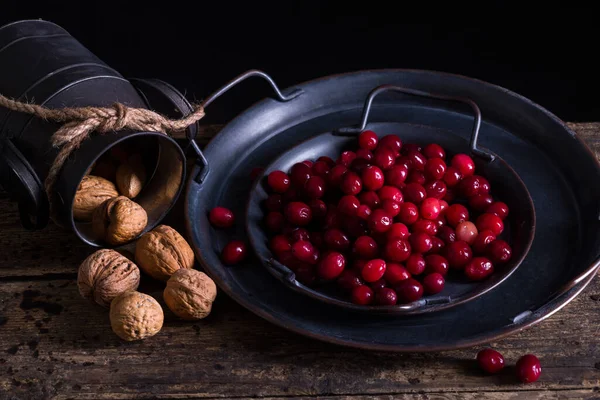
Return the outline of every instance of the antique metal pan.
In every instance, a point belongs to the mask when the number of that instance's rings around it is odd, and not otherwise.
[[[262,100],[228,123],[204,150],[190,176],[186,193],[187,228],[198,261],[224,292],[249,310],[280,326],[320,340],[361,348],[394,351],[429,351],[451,349],[484,343],[520,330],[542,320],[561,308],[590,282],[600,263],[600,165],[590,150],[562,121],[538,105],[506,89],[466,77],[429,71],[409,70],[373,70],[326,77],[282,91],[264,73],[253,71],[240,77],[209,98],[205,105],[248,76],[263,76],[276,89],[277,97]],[[390,85],[449,96],[469,98],[479,106],[482,116],[478,145],[503,159],[524,182],[535,207],[535,238],[520,266],[495,289],[465,303],[433,313],[397,316],[343,309],[289,289],[270,273],[256,256],[237,266],[223,266],[219,257],[222,247],[232,239],[250,240],[245,226],[242,222],[227,231],[213,229],[208,220],[208,211],[218,205],[228,207],[243,218],[252,185],[251,170],[265,168],[282,154],[310,139],[342,127],[355,126],[361,119],[365,100],[373,89],[381,85]],[[425,140],[441,132],[457,136],[468,142],[473,121],[472,114],[457,106],[424,99],[390,94],[373,103],[369,116],[369,125],[395,123],[404,132],[413,131]]]

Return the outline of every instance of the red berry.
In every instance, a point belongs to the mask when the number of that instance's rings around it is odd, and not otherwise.
[[[348,171],[347,167],[343,165],[335,165],[330,171],[328,175],[329,184],[333,187],[340,187],[344,176]]]
[[[303,188],[306,183],[311,176],[312,172],[311,166],[304,163],[296,163],[291,167],[290,172],[290,178],[292,185],[298,188]]]
[[[282,213],[277,211],[273,211],[268,213],[265,217],[265,225],[268,231],[273,233],[277,233],[281,232],[283,228],[285,223],[285,219]]]
[[[435,181],[431,181],[425,184],[424,187],[426,191],[426,196],[436,198],[442,200],[446,195],[447,191],[447,187],[443,180],[436,180]]]
[[[378,304],[383,305],[395,305],[397,302],[397,295],[395,291],[393,289],[389,288],[383,288],[379,290],[378,290],[376,294],[376,300]]]
[[[423,154],[418,151],[414,150],[410,150],[406,155],[407,157],[411,162],[412,168],[417,170],[420,171],[424,171],[427,160]]]
[[[475,171],[475,164],[472,158],[466,154],[456,154],[451,161],[451,166],[459,170],[463,177],[465,177],[473,175]]]
[[[446,257],[448,261],[450,267],[456,269],[462,269],[471,261],[473,257],[472,250],[466,242],[457,240],[446,245]]]
[[[418,209],[416,205],[410,202],[403,202],[401,208],[400,213],[398,216],[398,220],[406,225],[411,225],[417,221],[419,217],[419,213]]]
[[[360,203],[357,197],[353,195],[345,195],[340,198],[338,205],[338,211],[346,215],[351,216],[356,215]]]
[[[222,250],[221,255],[221,259],[224,264],[231,265],[237,264],[245,260],[247,252],[246,244],[242,241],[238,240],[232,240],[226,244]]]
[[[298,198],[298,194],[297,190],[293,187],[290,187],[282,196],[282,200],[283,204],[285,204],[295,200]]]
[[[428,234],[420,232],[414,232],[409,238],[410,245],[413,251],[419,253],[425,253],[432,249],[432,245],[431,238]]]
[[[496,215],[499,217],[503,220],[507,217],[509,213],[509,209],[507,205],[505,203],[501,202],[494,202],[493,204],[489,206],[486,210],[487,213],[491,213]]]
[[[426,180],[425,176],[423,172],[414,169],[410,171],[406,180],[406,184],[411,183],[417,183],[421,185],[425,184]]]
[[[458,184],[461,180],[463,176],[460,171],[456,168],[452,166],[451,166],[447,168],[447,169],[443,179],[447,186],[448,187],[452,187]]]
[[[285,228],[284,232],[287,236],[292,244],[300,240],[308,241],[312,240],[309,233],[306,229],[302,228],[295,228],[290,226]]]
[[[393,222],[392,217],[386,212],[382,209],[377,209],[372,212],[369,218],[368,222],[369,224],[369,228],[374,232],[380,233],[385,232],[389,230]]]
[[[359,176],[355,173],[349,170],[344,176],[340,187],[342,191],[346,194],[357,195],[362,189],[362,182]]]
[[[434,236],[432,238],[431,236],[432,247],[430,251],[427,253],[432,254],[437,254],[441,252],[445,246],[445,242],[439,238]]]
[[[440,158],[431,158],[426,161],[424,172],[425,170],[425,177],[429,180],[439,180],[443,178],[445,174],[447,167],[445,162]]]
[[[361,148],[356,151],[357,159],[366,159],[364,160],[371,161],[373,158],[373,153],[369,150]],[[356,160],[356,159],[354,160],[355,162]]]
[[[441,210],[440,203],[438,199],[434,198],[427,198],[423,200],[420,206],[420,214],[423,218],[431,220],[437,219],[440,214]]]
[[[368,206],[372,210],[378,208],[381,202],[381,200],[376,192],[370,191],[364,191],[366,192],[361,192],[358,196],[358,198],[361,204],[364,204]]]
[[[490,205],[493,204],[493,200],[492,196],[486,193],[480,193],[474,196],[473,196],[468,199],[469,205],[472,208],[477,211],[484,211],[489,208]]]
[[[356,212],[356,216],[361,219],[367,221],[369,218],[372,212],[370,208],[366,205],[362,204],[358,208]]]
[[[424,257],[420,254],[412,253],[406,261],[405,264],[407,271],[413,276],[419,275],[424,272],[426,267],[426,263]]]
[[[370,130],[366,130],[362,132],[361,132],[358,137],[358,141],[360,148],[370,150],[372,150],[376,148],[378,143],[378,137],[375,132],[374,132]]]
[[[401,156],[397,158],[395,162],[395,165],[404,167],[407,171],[411,170],[412,168],[412,161],[405,156]]]
[[[482,255],[486,253],[486,250],[489,244],[497,238],[490,230],[485,230],[480,232],[479,232],[477,236],[472,245],[472,248],[475,254]]]
[[[475,225],[470,221],[462,221],[456,228],[456,236],[457,240],[464,241],[470,245],[473,244],[478,235],[478,231]]]
[[[323,238],[325,245],[331,250],[342,252],[347,251],[350,247],[350,241],[347,235],[342,231],[336,228],[332,228],[325,231]]]
[[[437,224],[433,221],[424,219],[416,221],[411,227],[413,233],[424,233],[428,235],[433,236],[437,234],[437,229],[438,231]]]
[[[530,383],[534,382],[538,380],[541,374],[542,370],[541,365],[539,359],[535,355],[531,354],[527,354],[518,359],[516,366],[516,373],[517,377],[521,382],[526,383]]]
[[[352,161],[356,158],[356,154],[354,152],[350,151],[345,151],[343,152],[342,152],[336,163],[336,164],[340,164],[349,167]]]
[[[370,191],[375,191],[381,188],[384,184],[384,176],[383,172],[379,167],[372,165],[365,167],[362,173],[362,181],[364,189]]]
[[[446,244],[456,241],[456,234],[455,230],[448,226],[444,226],[440,227],[437,234],[439,238],[443,240]]]
[[[402,151],[403,154],[407,154],[412,151],[419,152],[423,151],[422,150],[422,148],[419,144],[413,143],[408,143],[403,146]]]
[[[325,180],[320,176],[312,176],[306,183],[304,187],[304,191],[309,198],[316,199],[320,198],[324,195],[325,191]]]
[[[312,167],[313,163],[313,161],[309,160],[305,160],[303,161],[301,162],[309,167]]]
[[[369,285],[373,290],[376,293],[380,290],[386,287],[387,287],[387,282],[382,278],[379,279],[373,282],[368,283]]]
[[[449,206],[449,204],[444,200],[440,200],[440,204],[441,212],[444,213],[445,211]]]
[[[327,177],[328,174],[331,168],[331,167],[327,162],[323,161],[317,161],[313,164],[312,169],[312,174],[323,178]]]
[[[475,223],[479,231],[488,230],[492,231],[492,233],[498,236],[503,232],[504,228],[504,224],[501,218],[494,214],[489,213],[485,213],[480,215],[477,219]]]
[[[486,254],[494,264],[500,264],[508,262],[512,256],[512,250],[509,244],[505,241],[500,239],[496,239],[489,244],[486,249]]]
[[[431,295],[439,293],[444,289],[445,284],[445,280],[443,276],[439,273],[434,272],[425,276],[423,279],[423,287],[425,293]]]
[[[392,218],[396,216],[400,213],[401,205],[401,204],[394,201],[390,199],[384,199],[382,203],[381,207],[388,215],[392,217]]]
[[[473,196],[479,193],[480,187],[480,181],[477,175],[473,175],[471,176],[467,176],[458,184],[458,188],[459,192],[463,197],[468,198]]]
[[[505,363],[504,358],[501,353],[495,350],[488,348],[486,348],[477,353],[477,361],[481,369],[482,369],[486,372],[494,374],[498,372],[504,368]]]
[[[209,220],[214,227],[221,228],[228,228],[234,225],[235,219],[234,215],[232,211],[224,207],[215,207],[210,211],[209,216]]]
[[[445,159],[446,155],[444,150],[440,145],[433,143],[426,145],[423,149],[422,153],[429,159],[436,158]]]
[[[395,287],[397,294],[399,303],[408,303],[419,300],[423,295],[424,290],[420,282],[413,278],[409,278],[398,283]]]
[[[449,268],[449,264],[447,260],[443,256],[436,254],[432,254],[425,256],[426,273],[438,273],[444,276],[447,274]]]
[[[357,158],[351,162],[349,169],[353,171],[360,175],[367,167],[371,166],[371,162],[364,158],[358,158],[358,152],[357,154]]]
[[[267,180],[268,184],[274,192],[280,193],[284,193],[290,186],[290,179],[287,174],[280,170],[276,170],[271,172],[268,176]]]
[[[381,138],[379,145],[380,148],[387,148],[391,149],[394,153],[398,154],[400,151],[402,147],[402,143],[399,137],[395,135],[390,134],[385,136]]]
[[[373,158],[372,162],[383,170],[388,170],[394,165],[396,157],[394,152],[387,148],[383,148],[379,147],[379,148],[375,150],[373,154]]]
[[[293,201],[287,204],[285,211],[285,218],[292,224],[300,226],[304,226],[308,224],[312,219],[312,211],[308,205],[302,202]]]
[[[384,278],[390,285],[394,285],[401,281],[405,280],[411,277],[411,276],[407,269],[400,264],[392,263],[387,262],[386,265],[386,270],[384,274]]]
[[[372,259],[376,257],[378,253],[378,246],[376,242],[372,237],[368,236],[359,236],[355,241],[353,246],[353,250],[356,255],[360,258],[365,259]]]
[[[405,166],[401,165],[395,165],[388,169],[385,173],[385,184],[399,188],[406,180],[408,175],[408,170]]]
[[[312,245],[309,241],[299,240],[292,245],[292,254],[297,258],[302,261],[306,262],[310,262],[312,260],[315,250]]]
[[[479,193],[482,194],[489,194],[491,188],[490,184],[488,180],[482,176],[478,176],[480,182],[480,186]]]
[[[373,302],[374,298],[374,294],[372,289],[366,285],[362,285],[355,287],[352,291],[352,303],[360,305],[367,305]]]
[[[267,211],[281,211],[283,207],[283,199],[281,194],[272,194],[268,196],[268,197],[265,201],[265,207]]]
[[[387,185],[380,188],[377,193],[380,201],[388,200],[392,200],[398,203],[402,203],[404,201],[402,192],[397,187]]]
[[[389,231],[388,229],[387,236],[388,240],[389,240],[396,237],[401,239],[405,239],[408,238],[409,234],[409,230],[407,226],[405,224],[401,223],[393,223],[390,229]]]
[[[411,245],[408,240],[397,238],[399,237],[395,237],[388,240],[385,246],[385,257],[389,260],[395,262],[402,262],[408,259],[411,254]]]
[[[345,267],[346,262],[344,257],[341,253],[337,252],[327,252],[323,257],[318,265],[317,272],[320,277],[326,280],[331,280],[337,278],[341,274]]]
[[[424,187],[420,184],[412,182],[406,185],[405,191],[404,192],[408,201],[415,204],[420,204],[426,197],[426,191]]]
[[[492,262],[488,259],[484,257],[474,257],[466,266],[464,270],[466,276],[470,279],[476,281],[482,280],[488,276],[493,273],[494,269]]]
[[[331,169],[335,164],[335,163],[333,159],[327,156],[321,156],[316,160],[319,162],[325,162]]]
[[[343,289],[347,291],[351,291],[355,288],[359,286],[364,284],[364,282],[360,276],[355,271],[346,269],[338,276],[337,281],[338,285]]]
[[[314,199],[309,202],[309,207],[311,208],[312,214],[314,218],[324,218],[327,214],[327,206],[324,201],[318,199]]]
[[[363,279],[367,282],[374,282],[382,278],[385,272],[386,268],[386,264],[384,260],[380,259],[374,259],[367,262],[363,268],[361,273]]]
[[[284,235],[275,235],[270,239],[269,243],[269,247],[274,254],[278,257],[281,254],[291,250],[291,245],[289,239]]]
[[[461,204],[454,204],[449,206],[445,213],[446,220],[451,227],[456,227],[462,222],[469,220],[469,212],[467,208]],[[483,230],[481,229],[478,227],[479,230]]]

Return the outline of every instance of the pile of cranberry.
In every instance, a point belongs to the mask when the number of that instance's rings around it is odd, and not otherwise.
[[[267,178],[269,195],[264,204],[264,225],[269,234],[269,247],[277,260],[295,272],[296,280],[308,286],[324,283],[336,283],[354,303],[362,305],[372,304],[389,305],[408,303],[418,300],[425,294],[436,294],[443,290],[447,274],[461,272],[470,280],[479,281],[489,277],[498,266],[510,260],[512,253],[511,245],[499,237],[505,229],[504,222],[509,212],[508,206],[492,197],[490,184],[486,178],[477,174],[474,160],[468,154],[456,154],[450,157],[440,145],[431,143],[423,147],[415,144],[403,144],[398,135],[379,136],[368,129],[359,135],[357,149],[342,152],[336,160],[323,156],[314,161],[308,160],[294,164],[289,171],[272,171]]]

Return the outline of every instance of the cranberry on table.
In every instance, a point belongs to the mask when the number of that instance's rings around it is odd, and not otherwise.
[[[374,292],[369,286],[365,285],[361,285],[356,287],[352,290],[352,303],[359,305],[367,305],[372,303],[374,299]]]
[[[337,278],[342,272],[345,268],[346,261],[344,256],[338,252],[327,252],[322,258],[318,265],[317,270],[318,275],[322,278],[326,280],[331,280]]]
[[[469,212],[467,208],[461,204],[451,204],[445,212],[445,216],[447,221],[449,225],[456,228],[460,223],[469,220]],[[479,230],[484,230],[482,229],[478,227]]]
[[[466,154],[457,154],[452,157],[451,162],[451,166],[459,170],[463,177],[467,177],[473,175],[475,171],[475,164],[472,158]]]
[[[265,218],[265,225],[268,231],[274,233],[278,233],[282,231],[285,223],[285,219],[282,213],[277,211],[272,211],[267,214]]]
[[[372,237],[364,235],[366,236],[361,236],[356,239],[353,246],[353,251],[359,258],[366,259],[371,259],[376,257],[378,253],[378,246],[376,241]]]
[[[355,172],[349,171],[343,176],[340,188],[346,194],[355,195],[362,191],[362,182],[359,176]]]
[[[356,196],[352,195],[345,195],[340,198],[338,205],[338,210],[343,214],[351,216],[356,215],[359,205],[360,207],[360,202]]]
[[[423,287],[425,293],[431,295],[439,293],[444,289],[445,284],[445,280],[443,276],[439,273],[434,273],[427,274],[423,279]]]
[[[384,260],[380,259],[372,259],[366,263],[362,270],[361,275],[363,279],[367,282],[374,282],[382,278],[385,272],[386,268],[386,264]]]
[[[376,133],[370,130],[365,130],[359,134],[358,138],[358,142],[359,146],[363,149],[372,150],[376,148],[378,144],[378,137]]]
[[[447,187],[451,187],[455,186],[460,182],[463,177],[463,176],[460,171],[460,170],[452,166],[451,166],[447,168],[447,169],[443,179],[447,186]]]
[[[521,357],[520,357],[516,364],[516,373],[517,377],[521,382],[526,383],[531,383],[537,381],[541,375],[542,370],[541,365],[539,359],[535,355],[531,354],[527,354]]]
[[[412,225],[417,221],[419,217],[419,213],[418,209],[416,205],[410,202],[403,202],[400,212],[398,216],[398,220],[406,225]]]
[[[371,215],[372,211],[367,205],[363,204],[361,204],[358,208],[356,212],[356,216],[361,219],[367,221]]]
[[[308,262],[312,261],[315,250],[311,242],[302,240],[299,240],[292,245],[292,253],[295,257],[304,262]]]
[[[383,172],[378,166],[370,165],[362,170],[362,183],[365,190],[375,191],[383,187],[384,183],[384,176]]]
[[[447,167],[445,161],[440,158],[429,158],[426,162],[424,171],[427,179],[432,180],[439,180],[443,178],[445,174]]]
[[[285,218],[291,223],[295,225],[302,226],[308,225],[312,219],[312,210],[306,203],[295,201],[292,202],[288,203],[285,209]]]
[[[401,139],[397,136],[392,134],[388,135],[386,135],[381,138],[379,143],[379,147],[383,148],[387,148],[391,149],[394,153],[399,154],[400,151],[402,147],[402,143]]]
[[[396,187],[400,187],[406,180],[408,176],[408,170],[405,166],[401,165],[394,165],[384,173],[385,175],[385,184],[390,185]]]
[[[467,243],[463,241],[458,240],[447,244],[445,254],[448,261],[449,266],[454,269],[462,269],[472,260],[473,256],[472,249]]]
[[[422,153],[429,159],[436,158],[445,159],[446,156],[445,151],[439,144],[434,143],[430,143],[423,148]]]
[[[436,180],[425,183],[424,187],[426,191],[426,196],[435,198],[441,201],[446,196],[447,190],[447,186],[443,180]]]
[[[234,213],[230,209],[223,207],[218,206],[210,210],[209,216],[209,220],[214,227],[221,228],[228,228],[233,226],[235,221]]]
[[[222,262],[228,265],[232,265],[237,264],[245,260],[247,253],[247,248],[245,242],[238,240],[232,240],[226,244],[222,250],[221,254],[221,258]]]
[[[424,290],[422,284],[414,278],[409,278],[398,283],[395,287],[398,299],[398,303],[408,303],[419,300],[423,296]]]
[[[498,372],[503,369],[505,365],[505,361],[503,355],[499,352],[495,350],[490,348],[486,348],[478,352],[476,359],[480,368],[486,372],[494,374]]]
[[[285,172],[278,170],[270,172],[266,180],[268,184],[274,192],[280,193],[284,193],[290,186],[291,182],[289,176]]]
[[[441,239],[447,244],[448,244],[457,240],[456,238],[456,234],[455,230],[448,226],[443,226],[438,229],[438,231],[437,236]]]
[[[358,198],[361,204],[365,204],[366,205],[373,210],[374,209],[378,208],[381,203],[381,200],[376,192],[372,191],[362,191],[358,196]]]
[[[469,207],[475,210],[480,212],[485,211],[492,203],[493,205],[493,200],[492,196],[486,193],[480,193],[473,196],[468,199]]]
[[[355,153],[351,151],[345,151],[340,154],[340,155],[336,163],[336,164],[340,164],[346,166],[347,168],[356,157]]]
[[[449,269],[449,264],[447,260],[443,256],[436,254],[431,254],[426,256],[425,255],[426,273],[438,273],[443,276],[445,276]]]
[[[487,255],[494,264],[500,264],[508,262],[512,256],[512,250],[509,244],[505,240],[498,239],[491,241],[485,250]]]
[[[405,267],[400,264],[395,263],[391,263],[387,262],[386,265],[386,270],[383,277],[390,285],[394,285],[399,282],[410,278],[412,276]]]
[[[427,196],[425,188],[420,184],[412,182],[406,185],[404,193],[408,201],[415,204],[420,204]]]
[[[354,288],[364,284],[364,282],[360,276],[353,270],[346,269],[337,277],[337,284],[343,289],[347,291],[352,291]]]
[[[412,234],[409,238],[411,248],[414,252],[421,253],[425,253],[431,250],[432,246],[431,237],[427,233],[417,232]]]
[[[494,269],[492,262],[488,258],[482,257],[474,257],[466,266],[464,271],[466,276],[470,279],[474,281],[478,281],[482,280],[486,278],[493,273]]]
[[[350,248],[350,241],[347,235],[342,231],[338,229],[334,228],[325,231],[323,239],[325,244],[329,249],[341,252],[346,251]]]
[[[509,213],[509,209],[506,203],[500,202],[493,202],[486,210],[487,213],[495,214],[503,220],[507,217]]]
[[[395,291],[393,289],[389,288],[381,288],[383,289],[379,289],[376,293],[376,300],[378,304],[383,305],[395,305],[397,302],[397,295]]]
[[[406,239],[410,235],[408,227],[405,224],[401,223],[393,223],[390,229],[389,231],[388,229],[387,236],[388,240],[392,239],[396,237],[402,239]]]
[[[420,254],[412,253],[409,257],[405,262],[405,266],[407,271],[413,276],[422,274],[425,270],[426,266],[426,262],[423,256]]]
[[[388,240],[385,246],[385,256],[387,260],[395,262],[403,262],[408,259],[411,254],[411,245],[408,240],[402,239],[396,237]]]
[[[385,211],[382,209],[375,209],[372,213],[369,218],[368,222],[369,224],[369,228],[374,232],[380,233],[388,231],[390,229],[393,222],[393,218]]]
[[[457,225],[456,230],[456,236],[457,240],[465,241],[470,245],[472,245],[478,236],[478,232],[477,228],[473,222],[469,221],[463,221]]]
[[[386,185],[381,187],[377,192],[380,202],[387,199],[392,200],[398,203],[402,203],[404,200],[403,195],[401,190],[393,186]]]
[[[310,178],[312,174],[312,163],[310,167],[304,163],[296,163],[291,167],[289,176],[291,181],[292,185],[299,188],[303,188],[306,183]]]
[[[421,202],[420,207],[420,214],[423,218],[431,220],[437,219],[441,212],[441,208],[439,200],[435,198],[426,198]]]
[[[494,214],[489,213],[485,213],[478,216],[475,223],[479,231],[489,230],[497,236],[499,236],[503,232],[504,228],[504,224],[501,218]]]
[[[283,199],[281,194],[270,194],[265,201],[265,207],[267,211],[281,211],[283,207]]]
[[[400,212],[401,208],[401,204],[390,199],[384,199],[381,205],[381,209],[383,209],[388,215],[392,217],[392,218],[397,216]]]
[[[480,232],[479,232],[476,238],[472,244],[472,248],[475,254],[481,255],[485,254],[488,246],[492,241],[496,240],[496,236],[489,230],[485,230]]]

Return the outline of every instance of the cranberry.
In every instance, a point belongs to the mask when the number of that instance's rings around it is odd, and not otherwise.
[[[481,255],[485,254],[487,248],[490,243],[496,239],[496,236],[489,230],[485,230],[480,232],[479,232],[476,238],[472,244],[472,248],[475,254]]]
[[[358,142],[359,146],[363,149],[372,150],[376,148],[378,143],[378,137],[375,132],[374,132],[370,130],[366,130],[362,132],[361,132],[358,137]]]
[[[456,241],[456,234],[455,230],[448,226],[443,226],[439,228],[437,236],[442,239],[446,244]]]
[[[492,196],[486,193],[480,193],[474,196],[473,196],[468,199],[469,206],[473,209],[477,211],[485,211],[493,202]]]
[[[423,218],[431,220],[437,219],[440,214],[441,210],[440,203],[438,199],[434,198],[427,198],[423,200],[420,206],[420,214]]]
[[[351,291],[355,288],[359,286],[364,284],[363,280],[360,277],[356,272],[351,270],[346,269],[338,276],[337,281],[338,285],[343,289],[347,291]]]
[[[340,198],[338,205],[338,211],[346,215],[352,216],[356,215],[360,203],[357,197],[353,195],[345,195]]]
[[[313,164],[312,169],[312,174],[323,178],[327,177],[328,174],[331,168],[329,164],[327,162],[323,161],[317,161]]]
[[[392,218],[396,216],[400,213],[401,205],[401,204],[394,201],[390,199],[384,199],[382,203],[381,207],[388,215],[392,217]]]
[[[407,171],[411,170],[412,168],[412,161],[405,156],[401,156],[396,159],[395,165],[404,167]]]
[[[473,175],[475,171],[475,164],[472,158],[466,154],[457,154],[451,158],[451,166],[459,170],[462,176],[465,177]]]
[[[425,184],[424,187],[426,191],[426,196],[435,198],[440,200],[444,198],[447,192],[447,187],[443,180],[436,180],[435,181],[431,181]]]
[[[398,283],[395,288],[397,293],[399,303],[408,303],[419,300],[423,295],[424,290],[420,282],[413,278],[409,278]]]
[[[376,294],[380,289],[387,287],[387,282],[382,278],[379,279],[373,282],[368,283],[369,285],[373,290]]]
[[[308,224],[312,219],[312,211],[308,205],[302,202],[293,201],[287,204],[285,211],[285,218],[292,224],[300,226],[304,226]]]
[[[420,254],[412,253],[406,261],[405,264],[407,271],[413,276],[422,274],[426,267],[426,263],[424,257]]]
[[[376,166],[370,165],[365,168],[362,172],[362,181],[364,189],[371,191],[375,191],[381,188],[384,184],[384,176],[383,172],[380,168]]]
[[[390,185],[395,187],[399,187],[406,181],[408,174],[408,170],[405,166],[401,165],[395,165],[389,169],[385,173],[385,184]]]
[[[486,372],[494,374],[498,372],[504,368],[505,363],[504,358],[501,353],[495,350],[487,348],[478,352],[477,356],[477,360],[479,367]]]
[[[270,194],[265,201],[265,207],[267,211],[281,211],[283,207],[283,200],[282,195],[278,194]]]
[[[447,221],[445,217],[442,212],[441,212],[439,216],[434,220],[433,221],[439,230],[442,226],[447,226]],[[440,210],[441,208],[441,202],[440,204]]]
[[[477,219],[475,223],[479,231],[489,230],[497,236],[498,236],[503,232],[504,228],[504,224],[501,218],[494,214],[489,213],[485,213],[480,215]]]
[[[357,152],[357,157],[356,159],[352,161],[349,168],[353,171],[360,175],[367,167],[371,166],[371,162],[364,158],[358,158],[358,154]]]
[[[292,187],[290,187],[282,196],[282,202],[285,204],[295,200],[298,198],[298,193],[296,189]]]
[[[395,291],[393,289],[389,288],[382,288],[376,292],[376,300],[378,304],[383,305],[395,305],[397,302],[397,295]]]
[[[445,162],[440,158],[431,158],[426,161],[424,172],[425,170],[425,177],[429,180],[439,180],[443,178],[445,174],[447,167]]]
[[[291,227],[291,229],[286,228],[284,232],[287,236],[292,244],[293,243],[294,243],[301,240],[308,241],[312,240],[309,233],[306,229],[302,228],[295,228]]]
[[[350,236],[348,237],[356,238],[365,235],[369,234],[368,225],[368,221],[364,221],[356,217],[354,218],[346,218],[342,219],[342,223],[344,231]]]
[[[417,183],[421,185],[424,185],[426,181],[426,178],[423,172],[418,170],[412,169],[409,173],[407,178],[406,181],[407,184],[412,183]]]
[[[349,167],[352,161],[356,158],[356,154],[354,152],[350,151],[343,151],[337,161],[337,164],[340,164]]]
[[[277,170],[271,172],[268,176],[267,180],[268,184],[274,192],[280,193],[284,193],[289,188],[291,183],[288,175],[282,171]]]
[[[378,253],[378,246],[376,242],[372,237],[368,236],[359,236],[355,241],[353,246],[353,250],[356,255],[360,258],[365,259],[371,259],[376,257]]]
[[[310,262],[313,258],[315,250],[310,242],[302,240],[299,240],[292,245],[292,254],[297,258],[302,261],[306,262]]]
[[[444,200],[449,203],[450,203],[454,200],[456,196],[453,189],[448,189],[448,187],[445,196],[444,194],[443,200]]]
[[[354,272],[355,272],[360,275],[364,266],[367,262],[367,260],[361,259],[355,259],[352,267]]]
[[[521,382],[526,383],[530,383],[534,382],[538,380],[541,374],[542,370],[541,365],[539,359],[535,355],[531,354],[527,354],[518,359],[516,366],[516,373],[517,377]]]
[[[492,241],[487,247],[486,251],[487,255],[494,264],[500,264],[508,262],[512,256],[512,250],[510,246],[506,241],[499,239]]]
[[[310,178],[312,174],[311,166],[309,166],[303,163],[296,163],[291,167],[290,172],[290,178],[291,182],[295,187],[299,188],[303,188],[306,183]]]
[[[447,260],[443,256],[436,254],[433,254],[425,256],[426,272],[429,273],[438,273],[444,276],[447,274],[449,268],[449,264]]]
[[[394,165],[396,157],[393,151],[387,148],[378,148],[373,154],[372,162],[383,170],[388,170]]]
[[[431,236],[436,235],[438,229],[436,223],[430,220],[428,220],[423,219],[415,222],[412,226],[412,232],[415,233],[423,233],[427,234]]]
[[[458,189],[460,194],[464,197],[468,198],[475,195],[479,193],[480,187],[480,179],[475,175],[465,177],[459,184]]]
[[[386,270],[384,274],[384,278],[389,284],[394,285],[401,281],[405,280],[410,278],[411,276],[406,268],[400,264],[392,263],[386,263]]]
[[[398,203],[402,203],[404,201],[402,193],[398,188],[391,186],[386,185],[379,189],[377,193],[379,197],[380,200],[383,201],[387,199],[392,200]]]
[[[325,162],[331,169],[335,164],[335,163],[333,159],[327,156],[320,156],[317,160],[317,162]]]
[[[446,155],[444,150],[440,145],[433,143],[426,145],[423,149],[422,153],[429,159],[436,158],[445,159]]]
[[[369,227],[373,232],[377,232],[381,233],[389,230],[392,224],[393,220],[391,216],[387,212],[382,209],[377,209],[372,212],[369,218],[368,223],[369,223]]]
[[[408,240],[397,238],[399,237],[395,237],[388,240],[385,246],[385,255],[388,260],[395,262],[402,262],[408,259],[411,254],[411,245]]]
[[[273,211],[268,213],[265,217],[265,225],[268,231],[273,233],[277,233],[281,232],[283,228],[285,223],[285,219],[282,213],[277,211]]]
[[[312,176],[306,183],[304,189],[305,193],[309,198],[316,199],[320,198],[324,195],[325,191],[325,180],[320,176]]]
[[[285,252],[291,251],[291,245],[289,239],[284,235],[275,235],[270,239],[269,243],[269,247],[273,253],[277,256]]]
[[[481,176],[479,176],[480,184],[479,194],[489,194],[491,189],[489,181],[485,178]]]
[[[407,198],[407,201],[417,204],[421,203],[426,197],[426,192],[425,188],[421,185],[413,182],[406,185],[405,194]]]
[[[454,204],[449,206],[445,213],[445,216],[449,225],[453,227],[456,227],[462,222],[469,220],[469,212],[467,208],[461,204]]]
[[[366,285],[362,285],[355,287],[352,291],[352,303],[360,305],[367,305],[373,302],[374,298],[374,294],[372,289]]]
[[[393,223],[390,229],[389,231],[388,229],[387,236],[388,240],[396,237],[401,239],[405,239],[409,237],[409,232],[408,228],[405,224],[401,223]]]
[[[361,204],[365,204],[366,205],[373,210],[374,209],[378,208],[381,202],[381,200],[376,192],[370,191],[364,191],[366,192],[361,192],[358,196],[358,198]]]
[[[324,201],[318,199],[314,199],[309,202],[309,207],[311,208],[312,214],[314,218],[324,218],[327,214],[327,206]]]
[[[361,219],[366,221],[367,220],[368,220],[372,212],[370,208],[366,205],[363,204],[359,206],[356,212],[356,216]]]
[[[408,143],[403,146],[402,151],[403,154],[407,154],[412,151],[418,152],[422,152],[422,148],[419,144],[413,143]]]
[[[437,254],[441,252],[445,246],[445,242],[439,238],[434,236],[431,239],[432,245],[431,250],[427,253],[436,254]]]
[[[347,167],[343,165],[335,165],[330,171],[328,175],[329,184],[334,187],[340,187],[342,182],[345,175],[348,171]]]
[[[491,213],[496,215],[499,217],[503,220],[507,217],[509,213],[509,209],[507,205],[505,203],[501,202],[494,202],[493,204],[489,206],[486,210],[487,213]]]
[[[344,257],[341,253],[332,251],[325,254],[318,265],[317,272],[320,277],[326,280],[331,280],[337,278],[341,274],[345,267],[346,262]]]
[[[464,241],[470,245],[472,245],[478,235],[478,231],[475,225],[470,221],[462,221],[456,228],[456,236],[457,240]]]
[[[467,243],[463,241],[458,240],[447,244],[446,249],[446,257],[448,261],[450,267],[456,269],[462,269],[471,261],[473,257],[472,250]]]
[[[440,204],[441,212],[444,213],[445,211],[449,206],[449,204],[444,200],[440,200]]]
[[[324,233],[320,231],[312,231],[310,235],[312,244],[320,249],[324,249]]]
[[[221,255],[221,259],[224,264],[232,265],[237,264],[245,260],[247,252],[246,244],[242,241],[238,240],[232,240],[226,244],[222,250]]]
[[[419,213],[418,209],[416,205],[410,202],[403,202],[401,208],[400,213],[398,216],[399,221],[407,225],[411,225],[417,221],[419,217]]]
[[[362,182],[357,174],[349,170],[344,176],[340,187],[342,191],[346,194],[357,195],[362,189]]]
[[[363,268],[361,273],[363,279],[367,282],[374,282],[382,278],[385,272],[386,268],[386,264],[384,260],[380,259],[374,259],[367,262]]]
[[[221,228],[227,228],[232,227],[235,221],[234,213],[227,208],[218,206],[212,209],[209,214],[209,220],[214,227]]]
[[[462,177],[463,177],[461,173],[457,168],[451,166],[447,168],[447,169],[443,179],[447,186],[448,187],[452,187],[456,185],[461,181]]]
[[[309,167],[312,167],[313,163],[313,161],[309,160],[305,160],[303,161],[301,162]]]
[[[425,293],[431,295],[439,293],[444,289],[445,284],[445,280],[443,276],[439,273],[434,272],[425,276],[423,279],[423,287]]]
[[[474,257],[467,265],[464,270],[465,274],[468,278],[472,280],[477,281],[481,280],[487,277],[494,272],[494,268],[492,262],[488,259],[484,257]]]
[[[413,251],[419,253],[425,253],[432,249],[432,245],[431,238],[428,234],[420,232],[416,232],[409,237],[410,245]]]
[[[389,148],[397,154],[399,153],[402,147],[402,143],[399,137],[395,135],[390,134],[385,136],[381,138],[379,145],[380,147],[385,148]]]
[[[373,158],[373,153],[369,150],[361,148],[356,151],[357,158],[353,161],[353,163],[357,161],[355,160],[361,159],[368,160],[366,161],[371,161]]]
[[[406,154],[407,158],[411,161],[411,164],[413,168],[419,171],[424,171],[427,160],[424,155],[420,152],[415,150],[411,150]]]
[[[347,251],[350,247],[350,241],[347,235],[343,231],[333,228],[325,231],[323,239],[326,246],[330,249],[336,251],[342,252]]]

